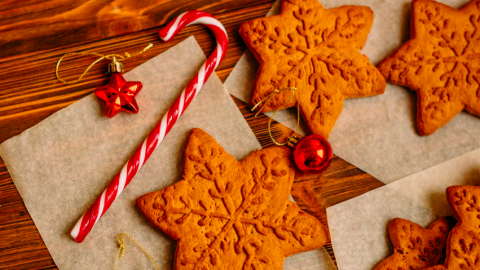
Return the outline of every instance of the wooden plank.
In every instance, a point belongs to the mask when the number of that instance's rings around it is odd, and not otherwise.
[[[49,0],[45,1],[35,0],[5,0],[0,2],[0,54],[0,58],[32,52],[57,48],[79,42],[85,44],[93,41],[140,31],[162,25],[181,13],[191,10],[201,10],[216,15],[227,11],[243,10],[260,3],[271,3],[271,0],[245,0],[241,1],[229,0],[212,1],[208,0],[180,0],[172,1],[150,0],[98,0],[94,1],[88,0]]]

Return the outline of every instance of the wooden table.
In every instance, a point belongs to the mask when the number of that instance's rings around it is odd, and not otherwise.
[[[104,73],[106,64],[98,64],[90,71],[82,82],[74,85],[64,85],[55,78],[55,64],[59,57],[68,52],[89,50],[100,53],[121,52],[132,52],[142,49],[147,43],[153,43],[154,47],[142,55],[131,59],[126,67],[127,71],[145,62],[193,34],[207,56],[213,51],[215,44],[213,34],[201,26],[191,26],[180,33],[172,42],[162,43],[156,34],[159,28],[171,19],[183,12],[194,9],[206,11],[217,17],[226,26],[230,42],[226,57],[217,70],[217,75],[224,81],[246,48],[237,31],[241,22],[265,16],[274,0],[222,0],[218,1],[204,0],[138,0],[134,1],[122,0],[109,1],[105,0],[49,1],[29,0],[15,1],[2,0],[0,6],[0,143],[38,123],[50,115],[89,94],[97,87],[106,84],[109,78]],[[4,163],[0,160],[0,269],[57,269],[15,187]],[[298,173],[291,193],[301,208],[311,213],[327,225],[325,208],[384,185],[381,182],[336,156],[329,169],[321,175],[307,175]],[[266,129],[268,118],[264,115],[254,118],[247,105],[232,96],[234,100],[263,147],[273,146]],[[91,57],[64,63],[61,76],[69,80],[76,78],[92,61]],[[289,129],[275,122],[272,129],[275,136],[285,136],[291,133]],[[331,245],[326,245],[329,252],[334,257]]]

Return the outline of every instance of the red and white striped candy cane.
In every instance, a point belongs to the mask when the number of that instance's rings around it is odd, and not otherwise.
[[[167,112],[130,159],[124,166],[101,195],[76,224],[70,234],[77,242],[81,243],[101,217],[125,188],[165,137],[196,95],[200,90],[210,75],[224,58],[228,43],[228,38],[225,29],[222,24],[211,15],[207,13],[199,11],[191,11],[180,15],[159,31],[160,38],[164,41],[169,41],[180,31],[185,27],[194,24],[203,24],[213,31],[217,41],[217,46],[215,50],[200,69],[198,73],[189,83]]]

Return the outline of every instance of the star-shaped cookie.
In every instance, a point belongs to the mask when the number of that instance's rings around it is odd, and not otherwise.
[[[396,218],[389,225],[389,235],[394,248],[394,253],[389,257],[382,261],[374,270],[398,270],[396,269],[412,270],[423,269],[438,264],[440,259],[445,255],[445,251],[448,233],[453,226],[454,222],[453,218],[441,218],[433,223],[427,230],[419,225],[404,219]]]
[[[417,122],[418,130],[421,135],[430,135],[448,122],[458,113],[465,110],[480,117],[480,0],[472,1],[461,9],[457,10],[443,4],[430,0],[414,0],[411,18],[411,39],[392,55],[386,59],[379,65],[379,69],[388,81],[408,87],[417,92]]]
[[[295,172],[290,157],[290,149],[283,147],[272,147],[252,153],[242,161],[238,161],[226,152],[210,135],[199,129],[193,129],[185,153],[184,179],[162,190],[144,195],[137,200],[137,207],[146,217],[150,223],[178,242],[175,257],[175,269],[282,269],[285,257],[301,252],[320,248],[329,241],[328,230],[320,221],[300,210],[298,206],[288,200]]]
[[[283,0],[281,14],[244,23],[240,28],[241,36],[260,64],[251,101],[252,105],[259,102],[276,89],[287,87],[297,87],[298,91],[294,98],[286,104],[292,94],[288,91],[280,92],[266,104],[264,112],[281,108],[295,107],[298,103],[301,114],[312,132],[327,138],[342,110],[344,99],[370,96],[384,93],[386,85],[384,78],[370,62],[368,58],[359,52],[364,45],[373,22],[373,13],[370,8],[359,6],[344,6],[327,10],[316,0]]]
[[[105,113],[108,117],[112,118],[121,111],[127,111],[133,113],[138,113],[139,108],[135,99],[135,96],[139,93],[143,86],[141,82],[127,82],[121,74],[122,73],[113,73],[110,81],[106,86],[98,87],[95,91],[95,95],[102,100],[105,101]]]
[[[453,186],[446,189],[446,193],[449,204],[458,222],[451,231],[448,240],[445,263],[445,266],[435,266],[427,270],[456,270],[461,269],[476,270],[480,270],[480,186]]]

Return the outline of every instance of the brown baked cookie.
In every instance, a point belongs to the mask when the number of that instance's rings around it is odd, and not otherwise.
[[[281,15],[244,22],[240,28],[240,34],[260,64],[251,101],[252,105],[259,102],[276,89],[287,87],[298,87],[298,92],[289,103],[282,107],[291,97],[291,91],[280,92],[266,104],[264,112],[282,108],[295,107],[298,101],[301,114],[312,132],[327,138],[342,110],[344,98],[355,98],[382,94],[386,86],[384,78],[366,56],[362,55],[359,51],[364,45],[373,22],[373,13],[370,8],[359,6],[344,6],[327,10],[316,0],[283,0]]]
[[[475,270],[480,269],[480,186],[452,186],[447,189],[447,199],[451,207],[458,222],[450,233],[448,241],[446,254],[445,267],[439,266],[436,268],[429,268],[429,270],[451,270],[464,269]]]
[[[379,64],[379,70],[390,82],[408,87],[417,92],[417,122],[418,130],[421,135],[430,135],[448,122],[461,111],[465,110],[480,117],[480,0],[473,1],[461,9],[457,10],[443,4],[430,0],[414,0],[411,18],[411,39],[392,55]]]
[[[447,268],[445,266],[441,265],[437,265],[435,266],[422,269],[425,270],[447,270]]]
[[[144,195],[137,200],[137,207],[145,215],[149,222],[173,239],[178,240],[175,258],[175,269],[282,269],[285,257],[301,252],[320,248],[329,241],[328,229],[316,218],[300,210],[297,205],[288,200],[295,172],[290,157],[290,149],[285,147],[272,147],[252,153],[241,161],[237,161],[222,148],[210,135],[199,129],[193,129],[185,153],[184,179],[162,190]]]
[[[440,259],[445,256],[445,250],[448,234],[454,224],[453,218],[441,218],[435,221],[427,230],[417,224],[404,219],[396,218],[389,225],[389,233],[394,249],[394,253],[389,257],[382,261],[374,270],[417,270],[438,264]]]

